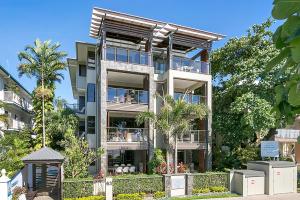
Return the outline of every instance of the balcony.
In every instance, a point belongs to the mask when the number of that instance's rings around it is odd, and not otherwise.
[[[186,58],[173,56],[172,68],[173,70],[189,72],[201,74],[210,74],[210,67],[209,63],[200,61],[193,60]]]
[[[129,49],[113,47],[107,47],[106,50],[106,60],[111,61],[122,62],[132,64],[145,65],[149,65],[149,53],[146,52],[133,50]]]
[[[207,97],[205,96],[199,95],[187,94],[175,92],[174,95],[174,99],[176,100],[180,100],[178,99],[182,98],[186,101],[185,102],[192,104],[199,104],[201,103],[206,104],[207,102]]]
[[[107,142],[109,143],[108,148],[111,149],[119,149],[121,148],[126,149],[130,149],[134,150],[139,149],[147,149],[148,147],[148,129],[144,128],[126,128],[114,127],[111,127],[107,128]]]
[[[22,121],[21,121],[14,119],[10,119],[9,118],[8,123],[7,129],[12,130],[20,130],[25,128],[25,123]]]
[[[207,131],[205,130],[191,130],[189,131],[181,136],[182,137],[178,137],[178,149],[198,149],[198,148],[202,149],[206,148],[206,137]]]
[[[85,106],[84,106],[77,104],[65,104],[65,107],[72,110],[77,114],[85,114],[85,108],[86,110]]]
[[[31,103],[30,103],[23,98],[22,98],[18,95],[12,91],[4,91],[4,100],[6,103],[10,103],[16,105],[21,108],[27,111],[32,111],[32,107]]]
[[[275,140],[278,141],[293,142],[297,142],[298,138],[300,135],[300,130],[288,129],[277,129],[277,134],[275,136]]]
[[[129,111],[143,111],[147,109],[148,108],[149,96],[149,92],[144,90],[129,89],[121,88],[108,87],[108,94],[107,99],[108,105],[108,109],[113,108],[113,109]]]

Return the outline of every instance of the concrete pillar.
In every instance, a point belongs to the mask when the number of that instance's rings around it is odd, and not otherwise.
[[[208,130],[206,137],[206,144],[207,142],[206,151],[206,170],[211,170],[212,168],[212,83],[211,78],[207,83],[207,105],[210,111],[208,115],[207,122],[207,132]]]
[[[154,68],[150,68],[152,69],[149,74],[149,111],[151,112],[155,112],[156,110],[155,104],[156,102],[154,97],[155,97],[156,88],[156,84],[154,80]],[[149,124],[149,140],[148,155],[148,159],[151,160],[154,154],[155,142],[154,128],[153,124]]]
[[[167,76],[167,94],[171,96],[174,96],[174,78],[172,73],[173,72],[169,70],[167,73],[168,73]]]
[[[169,197],[171,196],[171,175],[166,174],[162,176],[165,178],[163,178],[164,182],[165,192],[166,196]]]
[[[9,184],[10,180],[6,175],[6,170],[4,169],[1,170],[0,185],[0,199],[3,200],[10,200],[12,196],[10,189],[10,188]]]
[[[106,200],[113,200],[113,192],[112,183],[112,179],[111,177],[107,177],[105,180],[105,192]]]
[[[186,174],[186,195],[192,195],[193,185],[193,175],[191,174]]]

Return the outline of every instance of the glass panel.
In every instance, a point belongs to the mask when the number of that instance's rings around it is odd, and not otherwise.
[[[129,52],[129,62],[135,64],[140,64],[140,52],[132,50],[130,51]]]
[[[111,61],[115,61],[115,48],[113,47],[109,47],[107,48],[106,49],[106,59]]]
[[[178,70],[184,70],[180,67],[182,67],[181,63],[181,59],[178,57],[173,57],[173,69]]]
[[[144,52],[141,52],[141,59],[140,64],[144,65],[148,65],[148,53]]]
[[[200,102],[200,96],[198,95],[192,95],[192,104],[199,104]]]
[[[95,102],[95,84],[91,83],[88,83],[87,86],[87,102]]]
[[[90,134],[95,134],[95,116],[88,116],[87,119],[87,133]]]
[[[117,93],[115,102],[120,103],[124,103],[125,101],[126,96],[127,94],[125,89],[123,88],[117,88],[116,90],[117,92],[115,93]]]
[[[208,74],[209,72],[209,64],[205,62],[201,62],[201,73]]]
[[[148,91],[139,91],[139,103],[142,104],[148,104]]]
[[[117,48],[117,59],[115,60],[123,62],[128,62],[128,50],[126,49],[121,48]]]
[[[114,102],[115,101],[116,93],[116,89],[114,88],[109,87],[108,90],[108,99],[107,100],[111,102]]]

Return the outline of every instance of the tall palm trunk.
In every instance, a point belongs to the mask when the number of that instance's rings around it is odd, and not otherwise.
[[[166,155],[167,165],[167,174],[170,174],[170,154],[171,150],[170,152],[171,147],[170,140],[170,132],[168,132],[168,142]]]
[[[177,152],[178,146],[177,142],[178,143],[177,137],[175,134],[175,162],[174,160],[175,174],[179,173],[178,172],[177,164],[178,160],[178,153]]]

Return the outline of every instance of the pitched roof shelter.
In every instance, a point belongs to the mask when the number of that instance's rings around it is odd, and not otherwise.
[[[65,159],[63,155],[62,155],[58,152],[48,147],[44,147],[22,158],[22,161],[25,163],[62,163],[64,160]]]

